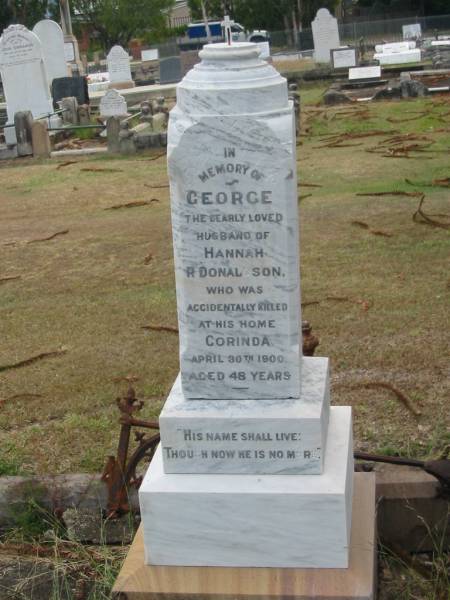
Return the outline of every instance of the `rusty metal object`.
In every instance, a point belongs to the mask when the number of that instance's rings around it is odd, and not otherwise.
[[[129,446],[132,427],[141,427],[149,429],[159,429],[158,421],[146,421],[134,418],[133,414],[142,408],[144,403],[136,398],[135,390],[130,384],[126,395],[116,400],[121,415],[120,419],[121,427],[117,452],[117,457],[109,456],[102,475],[102,480],[108,485],[108,495],[107,514],[108,518],[117,517],[129,511],[128,488],[132,486],[139,488],[142,478],[137,472],[138,464],[145,459],[150,461],[160,440],[159,432],[147,436],[142,432],[135,432],[135,440],[139,443],[136,449],[128,459]]]
[[[319,340],[312,332],[312,327],[308,321],[302,321],[303,350],[303,356],[313,356],[316,348],[319,344]]]
[[[353,453],[355,459],[373,462],[381,462],[396,465],[410,466],[420,468],[437,479],[441,485],[443,494],[450,497],[450,461],[446,456],[438,460],[425,461],[404,457],[388,456],[371,454],[357,451]]]

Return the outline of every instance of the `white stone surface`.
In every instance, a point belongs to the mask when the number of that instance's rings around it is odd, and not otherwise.
[[[48,84],[48,77],[43,58],[42,46],[37,36],[22,25],[12,25],[5,29],[0,39],[0,70],[7,107],[8,124],[14,124],[14,114],[19,111],[31,111],[34,118],[54,112]],[[5,129],[6,144],[16,144],[16,137],[14,127],[9,127]]]
[[[406,50],[402,52],[387,53],[385,52],[377,54],[374,54],[374,58],[380,62],[380,65],[400,64],[415,63],[421,61],[421,50],[419,49]]]
[[[314,46],[314,53],[315,61],[319,63],[330,63],[331,59],[330,51],[334,48],[338,48],[340,46],[339,31],[337,20],[325,7],[318,10],[315,18],[311,24]]]
[[[408,51],[412,49],[415,49],[416,45],[416,41],[406,41],[402,42],[396,42],[384,44],[376,45],[375,48],[375,53],[379,54],[382,53],[390,54]]]
[[[324,475],[205,475],[167,474],[163,472],[161,449],[159,448],[147,472],[139,491],[145,546],[146,564],[196,566],[285,567],[347,568],[348,564],[348,550],[350,539],[353,462],[350,407],[331,407]]]
[[[62,29],[56,22],[49,19],[45,19],[40,21],[34,26],[33,31],[38,37],[41,43],[50,88],[54,78],[65,77],[69,75],[65,58],[64,41],[64,37]]]
[[[127,114],[127,103],[125,99],[117,90],[111,89],[103,96],[100,102],[100,113],[101,117],[119,116],[123,116]]]
[[[176,381],[160,415],[160,426],[164,467],[165,473],[201,473],[320,474],[323,468],[329,413],[329,388],[328,359],[320,357],[303,357],[302,389],[300,399],[282,400],[235,400],[225,401],[199,400],[194,402],[184,399],[179,376]]]
[[[144,63],[144,61],[149,61],[158,60],[159,58],[159,50],[157,49],[147,49],[141,51],[141,59]]]
[[[403,39],[407,40],[413,38],[421,38],[422,36],[421,24],[419,23],[414,23],[416,24],[403,25],[402,27]]]
[[[71,62],[75,61],[75,52],[74,43],[70,41],[64,43],[64,55],[65,59],[67,62]]]
[[[263,42],[256,42],[256,44],[260,51],[260,58],[265,59],[269,58],[271,55],[270,44],[267,40]]]
[[[333,67],[334,69],[342,68],[355,67],[357,63],[357,55],[356,48],[348,48],[344,47],[340,48],[332,49],[331,52]]]
[[[368,66],[370,67],[365,67],[349,68],[349,80],[370,79],[381,78],[381,66]]]
[[[292,105],[288,99],[287,83],[274,68],[258,57],[259,51],[254,43],[241,43],[230,46],[223,44],[206,45],[200,53],[202,61],[191,70],[177,87],[177,106],[171,111],[168,132],[168,153],[180,341],[180,363],[183,391],[186,398],[239,399],[298,398],[300,393],[301,337],[300,328],[297,185],[296,180],[295,131]]]
[[[112,47],[107,56],[107,62],[110,82],[113,83],[132,81],[130,65],[130,58],[127,52],[119,45],[116,45]]]

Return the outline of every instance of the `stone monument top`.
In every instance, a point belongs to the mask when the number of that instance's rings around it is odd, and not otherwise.
[[[298,398],[300,394],[301,347],[300,320],[297,194],[295,154],[295,133],[286,81],[271,65],[259,58],[260,50],[252,43],[220,44],[205,45],[200,54],[201,61],[184,78],[177,88],[177,106],[172,110],[169,128],[169,168],[172,196],[172,215],[180,338],[181,380],[185,398],[235,399]]]

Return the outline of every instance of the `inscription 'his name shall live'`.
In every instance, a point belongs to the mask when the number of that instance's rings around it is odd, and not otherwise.
[[[190,429],[182,429],[184,441],[213,441],[215,442],[230,441],[299,441],[303,438],[301,432],[235,432],[206,432],[194,431]]]

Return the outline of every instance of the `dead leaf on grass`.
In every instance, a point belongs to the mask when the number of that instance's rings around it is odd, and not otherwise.
[[[154,254],[150,253],[144,258],[144,264],[147,265],[153,260],[153,255]]]
[[[146,187],[152,189],[156,189],[169,188],[169,184],[152,185],[144,183],[144,187]]]
[[[299,195],[298,198],[298,202],[300,202],[305,199],[312,196],[312,194],[306,194],[302,195]]]
[[[435,186],[446,187],[450,187],[450,177],[442,179],[436,179],[432,181],[432,185]]]

